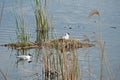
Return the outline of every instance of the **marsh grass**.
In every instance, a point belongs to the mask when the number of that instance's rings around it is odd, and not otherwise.
[[[53,80],[51,79],[58,80],[78,80],[78,75],[79,71],[78,67],[79,68],[78,62],[77,51],[75,50],[70,50],[69,52],[64,49],[62,50],[65,50],[61,52],[58,46],[57,45],[55,49],[50,49],[48,48],[44,50],[43,58],[43,62],[44,78],[47,79]]]
[[[24,43],[24,44],[29,41],[29,35],[27,26],[26,26],[24,17],[23,16],[21,17],[15,17],[16,25],[16,32],[17,42]]]
[[[92,10],[89,14],[88,18],[89,17],[90,18],[95,15],[99,16],[98,17],[98,23],[99,37],[98,35],[99,39],[98,44],[99,44],[100,50],[100,80],[104,80],[109,78],[109,80],[112,80],[113,78],[112,70],[110,64],[110,63],[105,53],[104,44],[104,42],[102,38],[102,28],[101,21],[100,12],[97,10]],[[107,76],[107,77],[106,79],[104,75],[107,74],[104,72],[107,70],[109,76]]]
[[[96,45],[92,44],[86,43],[83,43],[78,40],[70,38],[71,39],[56,39],[50,40],[44,43],[43,50],[43,69],[44,73],[43,77],[45,80],[48,79],[53,80],[51,79],[58,80],[78,80],[79,78],[80,71],[79,66],[78,56],[77,49],[80,48],[88,48]]]
[[[47,79],[53,80],[51,79],[58,80],[78,80],[79,78],[80,71],[79,66],[78,56],[77,49],[80,48],[88,48],[94,46],[94,44],[85,43],[81,43],[81,42],[75,39],[69,38],[71,39],[56,39],[50,40],[44,43],[43,50],[43,67],[44,75],[43,75],[44,77],[42,78]]]
[[[36,39],[37,43],[43,44],[41,43],[47,40],[45,39],[49,39],[48,38],[49,24],[48,13],[47,9],[46,0],[45,1],[39,0],[35,0],[34,4],[35,2],[35,8],[34,12],[36,23],[36,25],[37,29],[36,27],[37,34]]]

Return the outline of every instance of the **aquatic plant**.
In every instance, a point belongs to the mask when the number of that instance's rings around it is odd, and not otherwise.
[[[109,76],[110,77],[106,77],[110,79],[108,80],[112,80],[113,77],[112,72],[112,71],[109,60],[107,59],[104,48],[104,43],[102,37],[102,30],[101,21],[100,12],[97,10],[92,10],[89,14],[88,18],[89,17],[90,18],[94,15],[98,15],[98,23],[99,21],[98,26],[99,34],[98,38],[99,36],[99,40],[97,41],[99,45],[100,49],[100,80],[104,80],[106,78],[104,76],[105,72],[104,74],[105,69],[104,68],[104,63],[105,65],[105,66],[108,72]]]
[[[25,23],[24,17],[23,16],[21,17],[15,17],[16,25],[16,32],[17,42],[25,43],[29,41],[29,38],[28,29]]]
[[[46,39],[48,39],[48,31],[49,31],[49,19],[48,19],[48,11],[47,11],[47,7],[46,7],[46,0],[42,2],[42,0],[35,0],[34,16],[35,15],[35,19],[36,19],[36,26],[37,28],[36,28],[36,31],[37,31],[36,42],[42,44],[42,42],[46,41]],[[45,3],[45,5],[43,5]],[[44,3],[43,3],[44,2]]]
[[[45,79],[49,79],[62,80],[78,80],[79,67],[78,63],[78,59],[76,50],[70,50],[69,52],[65,50],[62,51],[62,53],[57,45],[55,49],[50,49],[48,48],[43,50],[43,63],[44,77]],[[66,46],[69,47],[69,45]]]
[[[57,46],[61,51],[61,52],[64,51],[68,51],[74,49],[83,48],[87,48],[95,46],[95,44],[85,43],[78,41],[80,40],[69,38],[71,39],[63,39],[59,38],[61,39],[56,39],[50,40],[44,43],[43,45],[44,47],[55,48],[55,50]]]
[[[78,58],[77,49],[80,48],[88,48],[96,45],[92,44],[86,43],[83,43],[78,40],[70,38],[71,39],[63,39],[59,38],[61,39],[56,39],[50,40],[44,43],[43,46],[42,50],[43,54],[43,61],[42,65],[43,63],[44,78],[47,79],[63,80],[78,80],[79,70],[79,65]]]

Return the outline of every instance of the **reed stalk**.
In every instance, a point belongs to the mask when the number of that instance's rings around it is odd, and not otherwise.
[[[99,35],[99,40],[100,54],[100,80],[105,80],[104,73],[105,75],[104,68],[104,63],[106,67],[109,75],[109,80],[112,80],[113,77],[111,67],[109,62],[105,54],[104,45],[103,46],[102,32],[101,19],[100,14],[98,10],[93,10],[89,13],[89,17],[91,17],[96,14],[97,16],[98,14],[98,23],[99,21],[98,25]]]
[[[16,30],[17,42],[24,43],[25,43],[29,41],[29,37],[27,27],[26,28],[24,17],[15,17],[16,25]]]
[[[48,39],[48,31],[49,31],[49,19],[48,19],[48,11],[47,11],[47,7],[46,7],[47,5],[46,5],[46,0],[45,1],[42,1],[42,0],[35,0],[35,11],[34,11],[35,19],[36,19],[36,31],[37,31],[37,36],[36,36],[36,40],[38,43],[42,44],[42,42],[45,42],[47,38]],[[45,4],[44,3],[45,3]],[[43,4],[44,4],[44,5]]]
[[[44,53],[43,54],[43,70],[45,73],[45,78],[49,79],[60,80],[78,80],[79,67],[77,66],[79,66],[78,63],[77,51],[76,50],[74,51],[75,50],[70,50],[70,52],[66,52],[65,48],[64,50],[63,48],[62,53],[60,50],[58,46],[57,45],[55,49],[45,49]],[[64,43],[63,46],[65,46]],[[66,46],[69,47],[69,45]]]

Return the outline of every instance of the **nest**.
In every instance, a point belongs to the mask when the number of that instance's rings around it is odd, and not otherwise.
[[[88,48],[94,46],[95,46],[95,44],[85,43],[83,43],[76,39],[53,39],[55,40],[51,40],[44,43],[43,46],[46,47],[58,49],[63,50],[61,51],[68,50],[66,51],[70,50],[73,50],[79,48]]]
[[[16,49],[26,49],[37,48],[41,48],[45,47],[46,48],[47,47],[57,49],[59,49],[63,51],[73,50],[79,48],[85,48],[83,47],[88,48],[94,46],[95,46],[95,44],[85,43],[83,43],[76,39],[52,39],[54,40],[50,40],[46,42],[45,42],[41,45],[38,44],[33,42],[24,42],[26,43],[21,42],[6,44],[0,45],[0,46],[4,46],[9,47]]]

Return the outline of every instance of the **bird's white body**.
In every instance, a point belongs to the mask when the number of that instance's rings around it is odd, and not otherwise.
[[[69,33],[66,33],[65,36],[62,36],[63,39],[69,39]]]
[[[30,54],[26,55],[23,55],[17,56],[17,58],[25,60],[30,60],[32,57],[32,55]]]

